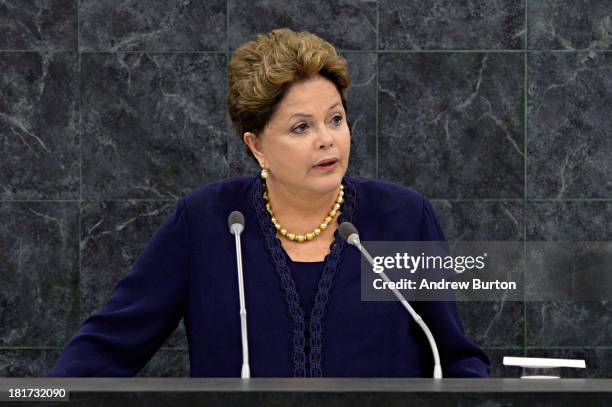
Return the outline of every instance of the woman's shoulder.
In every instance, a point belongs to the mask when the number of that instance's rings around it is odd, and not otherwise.
[[[254,176],[243,175],[226,178],[211,182],[200,186],[190,191],[182,197],[188,208],[198,208],[199,213],[207,209],[211,210],[218,209],[226,209],[228,205],[234,206],[246,202],[248,197],[252,192]],[[236,209],[242,209],[237,207]]]
[[[349,180],[355,187],[357,199],[374,204],[395,207],[397,203],[401,203],[405,210],[406,205],[415,209],[421,209],[426,199],[425,197],[413,188],[393,182],[381,180],[360,176],[348,176]]]
[[[369,220],[369,224],[378,224],[385,225],[384,235],[390,240],[445,240],[444,234],[436,218],[431,202],[420,193],[410,187],[388,181],[384,181],[358,176],[353,176],[348,178],[355,187],[358,213]]]
[[[185,200],[195,200],[204,198],[208,198],[213,195],[224,194],[236,194],[247,191],[252,186],[253,180],[253,176],[247,175],[240,175],[217,180],[197,187],[190,191],[185,196]]]

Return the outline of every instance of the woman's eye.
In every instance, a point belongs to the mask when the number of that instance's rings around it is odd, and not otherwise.
[[[296,131],[295,130],[303,128],[303,126],[306,126],[306,124],[302,124],[298,126],[296,126],[293,130],[293,132],[296,133]],[[297,134],[303,133],[301,132],[297,132]]]
[[[308,127],[307,124],[302,124],[293,128],[292,132],[298,134],[304,133],[302,132],[304,131],[297,131],[296,133],[296,130],[304,129]],[[336,125],[340,125],[342,121],[343,118],[342,115],[337,115],[333,117],[332,120],[335,120]]]

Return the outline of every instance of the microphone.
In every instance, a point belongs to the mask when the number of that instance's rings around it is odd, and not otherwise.
[[[238,274],[239,295],[240,307],[241,331],[243,358],[243,362],[241,372],[241,378],[250,378],[250,371],[248,351],[248,339],[247,330],[246,309],[244,293],[244,286],[242,261],[241,242],[240,238],[241,234],[244,229],[245,222],[243,214],[237,210],[230,213],[228,220],[228,225],[231,234],[235,235],[236,254]]]
[[[420,316],[411,306],[402,294],[396,288],[392,288],[392,291],[412,317],[421,328],[425,334],[432,350],[434,361],[434,367],[433,378],[438,379],[442,379],[442,372],[438,349],[434,337],[426,324]],[[374,266],[374,261],[372,257],[362,245],[360,241],[359,234],[355,226],[349,222],[343,222],[338,229],[340,236],[349,244],[356,247],[360,252],[368,261],[373,268]],[[378,274],[388,283],[391,282],[387,275],[383,271]],[[394,285],[388,285],[392,287]]]
[[[240,233],[244,230],[244,226],[245,222],[244,217],[242,213],[238,211],[234,211],[229,214],[228,220],[228,225],[231,233],[235,235]]]

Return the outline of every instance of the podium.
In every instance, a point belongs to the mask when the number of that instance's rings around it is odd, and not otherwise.
[[[0,401],[0,405],[24,406],[28,405],[43,406],[166,406],[170,405],[209,406],[303,406],[307,405],[360,407],[365,406],[469,406],[473,405],[534,406],[612,406],[612,379],[463,379],[355,378],[256,378],[249,379],[228,378],[0,378],[0,400],[5,400],[10,388],[62,388],[66,390],[70,402],[62,401],[27,402]]]

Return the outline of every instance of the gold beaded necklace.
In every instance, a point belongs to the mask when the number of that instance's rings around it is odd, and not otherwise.
[[[275,217],[268,197],[267,191],[264,190],[263,197],[266,202],[266,210],[270,213],[272,222],[277,230],[284,236],[285,236],[292,241],[296,241],[301,243],[312,240],[321,234],[321,231],[326,229],[329,224],[337,214],[344,200],[343,198],[344,194],[344,185],[341,184],[339,188],[338,196],[336,200],[328,214],[321,224],[311,232],[304,235],[291,233],[284,228],[282,226]]]

